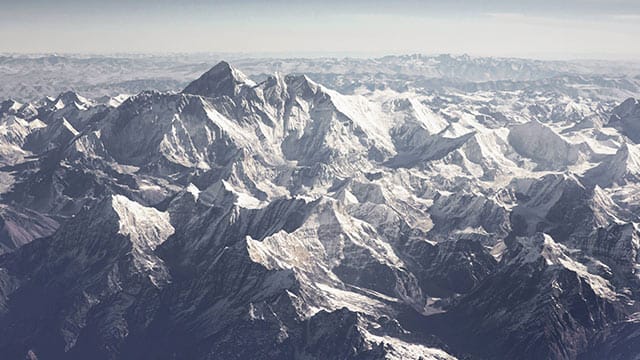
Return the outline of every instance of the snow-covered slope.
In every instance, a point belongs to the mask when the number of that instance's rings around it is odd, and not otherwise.
[[[623,102],[613,110],[611,118],[609,119],[608,126],[616,127],[621,133],[629,138],[636,143],[640,142],[640,104],[636,98],[629,98]]]
[[[513,148],[521,155],[534,161],[544,168],[557,169],[561,169],[574,163],[578,160],[578,150],[547,126],[535,120],[528,123],[515,126],[510,130],[508,139]]]

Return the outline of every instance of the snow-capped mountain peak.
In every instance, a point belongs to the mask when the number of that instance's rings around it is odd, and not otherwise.
[[[233,67],[227,61],[221,61],[198,79],[189,84],[183,91],[184,93],[204,96],[213,98],[223,96],[227,96],[231,98],[235,98],[241,92],[243,88],[256,86],[257,85],[241,72]]]

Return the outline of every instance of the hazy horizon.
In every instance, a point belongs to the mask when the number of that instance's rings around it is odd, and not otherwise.
[[[282,54],[309,56],[323,55],[372,56],[419,53],[434,54],[442,53],[567,60],[572,59],[632,60],[640,57],[640,48],[634,45],[640,35],[640,3],[630,0],[571,0],[558,4],[549,0],[513,3],[503,0],[485,1],[481,3],[465,0],[451,2],[403,0],[390,4],[380,1],[354,1],[347,3],[334,0],[324,1],[216,1],[190,0],[177,4],[167,1],[140,0],[132,4],[122,0],[105,3],[94,1],[63,0],[53,3],[42,0],[5,1],[0,18],[0,31],[5,35],[0,52],[7,53],[113,54],[176,53]]]
[[[382,53],[352,52],[296,52],[292,53],[282,52],[270,52],[256,53],[203,51],[183,52],[162,52],[158,51],[140,52],[99,52],[95,51],[81,52],[16,52],[0,52],[0,56],[36,58],[51,56],[55,56],[71,58],[116,58],[173,57],[198,58],[213,57],[229,61],[255,59],[302,59],[377,59],[389,56],[412,56],[417,55],[429,57],[435,57],[445,55],[449,55],[453,57],[467,56],[474,58],[519,59],[526,60],[572,62],[603,62],[640,64],[640,58],[634,57],[616,57],[606,58],[585,54],[573,56],[569,54],[560,54],[554,57],[554,54],[504,55],[457,53],[444,52],[440,53],[412,52]]]

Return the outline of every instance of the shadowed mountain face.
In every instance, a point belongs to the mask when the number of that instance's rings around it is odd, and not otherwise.
[[[568,68],[560,81],[552,65],[522,60],[521,69],[530,69],[532,79],[503,83],[430,87],[420,80],[402,87],[383,76],[375,80],[361,72],[357,81],[333,78],[343,92],[318,83],[306,75],[276,73],[255,81],[223,61],[178,92],[145,91],[133,96],[94,101],[72,92],[30,103],[7,100],[0,105],[0,337],[0,358],[91,359],[404,359],[627,359],[637,355],[640,248],[640,149],[635,124],[638,100],[612,99],[612,92],[638,97],[637,79],[630,77],[573,78],[579,72]],[[442,58],[438,66],[467,61],[469,73],[480,66],[495,73],[508,72],[503,60]]]

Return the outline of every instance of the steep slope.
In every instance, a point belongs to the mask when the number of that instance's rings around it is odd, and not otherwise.
[[[640,143],[640,104],[637,99],[633,98],[627,99],[614,109],[607,125],[615,128],[630,139],[636,144]]]
[[[555,242],[549,235],[539,233],[531,237],[513,239],[509,244],[498,271],[492,274],[448,312],[420,320],[406,319],[410,326],[433,328],[459,347],[488,358],[505,359],[516,357],[526,359],[552,358],[557,359],[572,359],[581,355],[585,347],[598,332],[606,328],[608,323],[618,321],[624,317],[624,312],[610,283],[599,274],[594,273],[594,264],[584,264],[574,260],[575,251]],[[451,322],[458,325],[454,328],[450,327]]]
[[[59,225],[55,220],[30,210],[26,209],[20,209],[7,205],[3,205],[0,209],[0,221],[1,225],[0,234],[0,254],[12,251],[36,239],[43,238],[52,235],[57,229]]]
[[[572,146],[558,134],[548,127],[535,120],[525,124],[519,125],[514,127],[510,130],[508,139],[510,143],[519,154],[533,160],[542,168],[547,169],[560,169],[575,163],[578,159],[579,154],[576,148]]]
[[[601,187],[609,187],[619,185],[623,185],[627,183],[637,183],[640,178],[640,152],[635,145],[623,143],[614,155],[609,157],[593,168],[588,171],[584,174],[585,182],[592,184],[596,184]]]
[[[90,210],[83,212],[63,226],[53,237],[35,241],[19,249],[13,258],[2,259],[3,283],[8,281],[18,286],[8,290],[3,288],[2,303],[6,304],[6,309],[0,316],[5,341],[0,344],[0,352],[8,356],[24,356],[26,345],[47,357],[60,357],[82,341],[87,331],[94,332],[95,340],[109,345],[105,351],[128,331],[125,311],[136,296],[148,291],[156,291],[168,282],[168,275],[161,260],[153,254],[153,249],[173,233],[173,227],[169,224],[165,215],[153,209],[145,208],[120,196],[105,199]],[[106,307],[110,312],[101,314],[95,310]],[[56,280],[48,276],[51,272],[56,273]],[[60,304],[53,307],[44,304]]]
[[[31,133],[45,125],[38,121],[29,122],[21,118],[14,115],[5,116],[0,118],[0,163],[4,165],[10,165],[22,162],[26,157],[30,155],[30,152],[24,148],[25,143]]]

